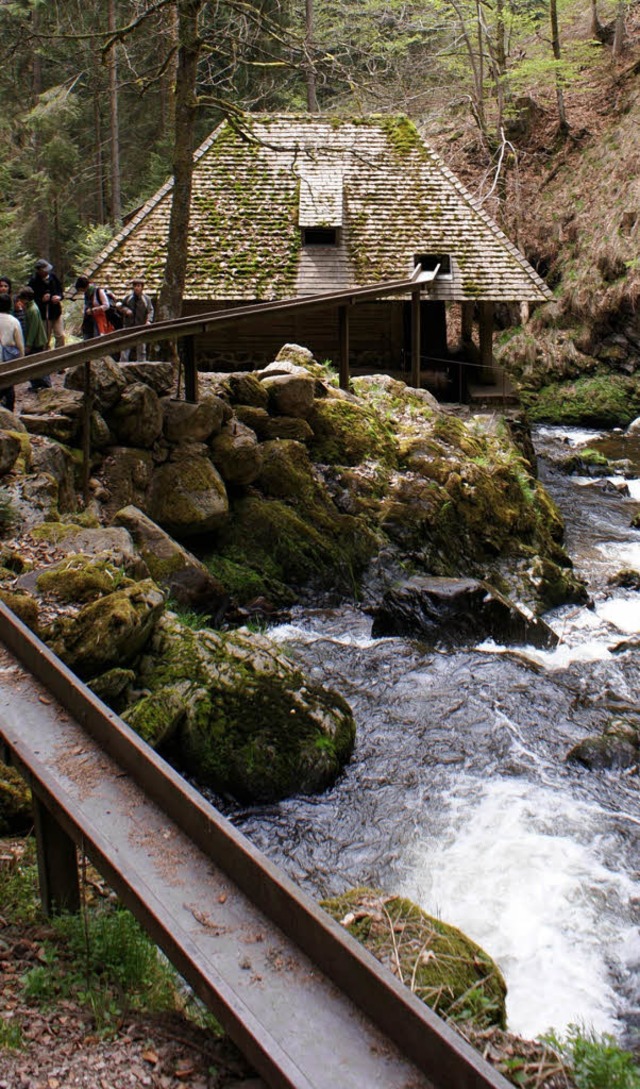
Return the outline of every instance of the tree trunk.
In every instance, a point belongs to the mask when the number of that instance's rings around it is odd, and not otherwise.
[[[314,62],[313,29],[314,15],[313,0],[305,0],[305,72],[307,96],[307,108],[310,113],[319,113],[319,107],[317,98],[315,66]]]
[[[36,244],[39,256],[46,257],[49,251],[49,221],[46,188],[42,186],[36,214]],[[32,83],[33,101],[35,105],[43,89],[41,56],[38,38],[40,30],[40,13],[38,7],[34,7],[32,13],[32,24],[34,39],[32,75]],[[41,138],[36,130],[34,137],[34,157],[36,169],[40,168],[41,146]]]
[[[626,43],[626,24],[625,20],[626,10],[626,0],[618,0],[615,23],[614,36],[612,50],[613,57],[617,58],[621,56],[624,51]]]
[[[567,121],[561,75],[559,69],[559,63],[561,60],[561,52],[557,8],[557,0],[550,0],[550,14],[552,45],[553,56],[557,63],[555,75],[556,96],[559,122],[559,132],[565,136],[569,131],[569,126]]]
[[[173,53],[161,78],[160,92],[161,112],[161,134],[175,129],[175,91],[177,75],[178,27],[178,14],[175,6],[171,6],[164,12],[164,17],[166,45],[167,53]]]
[[[173,163],[173,188],[166,265],[158,302],[158,320],[167,320],[181,316],[187,265],[196,113],[196,86],[198,62],[201,44],[198,32],[198,18],[204,0],[177,0],[179,45],[177,69]]]
[[[111,218],[116,225],[120,224],[122,215],[121,202],[121,182],[119,136],[118,86],[117,44],[115,40],[109,51],[108,61],[109,81],[109,107],[111,158]],[[116,0],[108,0],[108,32],[114,34],[117,23],[116,12]]]
[[[96,222],[102,225],[105,221],[104,176],[104,169],[102,149],[102,124],[100,110],[100,97],[95,89],[93,96],[94,161],[96,178],[95,185],[95,194]]]

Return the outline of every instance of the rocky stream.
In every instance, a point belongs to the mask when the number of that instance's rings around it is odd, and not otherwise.
[[[560,508],[567,524],[567,547],[589,588],[589,605],[562,605],[544,616],[562,640],[556,648],[504,647],[488,641],[471,648],[437,652],[409,638],[373,638],[367,608],[301,609],[268,633],[300,661],[313,680],[339,690],[348,700],[358,721],[355,754],[334,786],[318,796],[291,798],[272,805],[244,807],[221,801],[232,819],[257,845],[316,897],[333,896],[348,886],[366,884],[409,896],[431,913],[457,925],[499,962],[508,983],[508,1028],[527,1037],[578,1022],[613,1033],[626,1045],[636,1044],[640,1017],[640,797],[637,761],[618,753],[612,767],[600,768],[565,759],[575,744],[622,721],[637,724],[640,671],[640,600],[639,589],[610,582],[622,569],[640,568],[640,533],[629,524],[640,494],[640,436],[539,427],[535,436],[541,476]],[[625,459],[624,474],[610,478],[561,473],[557,463],[587,447],[603,451],[609,459]]]

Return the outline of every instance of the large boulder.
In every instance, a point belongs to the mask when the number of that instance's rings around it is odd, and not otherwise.
[[[84,679],[131,662],[140,654],[150,637],[156,623],[164,609],[164,594],[150,578],[102,597],[84,606],[75,617],[62,617],[55,621],[47,639],[54,652],[75,672]]]
[[[199,403],[195,403],[169,398],[163,398],[162,405],[164,419],[163,427],[165,438],[172,443],[180,443],[184,441],[205,442],[220,431],[224,416],[224,403],[216,395],[205,395]]]
[[[490,637],[501,643],[509,645],[529,643],[543,647],[555,646],[560,640],[547,624],[524,611],[483,580],[417,576],[387,591],[375,616],[372,633],[375,637],[393,635],[415,636],[432,644],[452,646],[477,642]]]
[[[356,727],[349,706],[339,695],[315,685],[265,637],[242,629],[223,635],[206,629],[194,632],[167,615],[159,623],[140,666],[140,679],[151,694],[126,711],[123,717],[152,743],[165,742],[178,730],[168,755],[201,783],[242,799],[275,800],[299,791],[307,793],[322,790],[334,780],[352,751]]]
[[[264,377],[262,383],[269,395],[269,408],[274,415],[307,418],[313,410],[314,404],[315,383],[313,378],[308,375],[285,374]]]
[[[31,445],[31,463],[34,471],[47,473],[54,477],[58,485],[58,508],[61,513],[75,510],[77,505],[75,486],[75,465],[73,456],[66,447],[44,436],[34,436]]]
[[[122,367],[109,356],[90,361],[90,373],[91,391],[95,402],[101,411],[110,409],[117,403],[127,384],[127,380],[122,371]],[[85,391],[86,377],[85,363],[66,371],[64,383],[65,387],[72,390]]]
[[[315,436],[310,445],[312,457],[322,463],[342,465],[355,465],[368,459],[380,460],[389,463],[396,459],[396,446],[394,437],[390,428],[376,411],[355,401],[330,398],[314,401],[314,410],[308,420]]]
[[[225,482],[234,485],[248,485],[256,479],[262,466],[262,450],[255,433],[248,427],[238,421],[234,420],[225,425],[211,443],[211,456],[214,464]]]
[[[15,415],[3,406],[0,406],[0,429],[12,432],[21,432],[25,433],[26,429],[19,417]]]
[[[172,534],[188,536],[207,532],[219,526],[228,514],[229,504],[224,483],[220,475],[207,457],[186,446],[176,448],[173,459],[156,468],[153,475],[146,511],[152,519]]]
[[[30,407],[29,413],[22,414],[21,419],[27,431],[33,434],[45,435],[57,441],[72,445],[80,433],[85,398],[81,392],[70,389],[57,389],[53,388],[40,390]]]
[[[126,387],[115,407],[106,415],[106,421],[120,444],[142,448],[150,448],[162,434],[163,420],[163,411],[157,394],[151,387],[142,383],[135,383]]]
[[[168,393],[173,389],[175,382],[174,366],[169,362],[153,361],[143,362],[126,362],[120,364],[121,372],[127,383],[131,384],[140,382],[149,386],[160,396]]]
[[[106,492],[103,503],[107,517],[112,517],[116,511],[130,504],[146,510],[146,503],[154,468],[151,452],[128,447],[110,447],[103,461],[100,475],[102,484]]]
[[[116,513],[113,520],[116,525],[124,527],[131,536],[142,559],[145,563],[152,577],[169,595],[177,605],[207,613],[217,624],[230,600],[222,584],[210,574],[204,564],[171,537],[135,506],[128,506]]]
[[[18,458],[21,452],[21,442],[17,435],[14,435],[7,431],[0,430],[0,476],[10,472]]]
[[[268,392],[264,387],[257,376],[249,372],[237,372],[224,377],[221,384],[231,404],[247,405],[266,409],[268,404]]]
[[[409,899],[365,887],[350,890],[337,897],[320,902],[322,907],[402,982],[410,986],[413,993],[437,1013],[445,1017],[450,1013],[457,1020],[487,1029],[493,1026],[506,1027],[505,1001],[507,988],[500,969],[484,950],[457,928],[425,912]]]

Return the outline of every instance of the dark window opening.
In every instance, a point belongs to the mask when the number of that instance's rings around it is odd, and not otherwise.
[[[415,256],[414,263],[416,265],[421,264],[423,271],[434,271],[439,264],[438,276],[451,276],[451,260],[449,254],[419,254]]]
[[[316,245],[333,246],[337,245],[338,239],[338,230],[334,227],[307,227],[302,229],[302,237],[303,245]]]

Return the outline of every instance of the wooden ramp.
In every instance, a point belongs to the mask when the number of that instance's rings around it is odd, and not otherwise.
[[[85,852],[271,1087],[293,1089],[506,1089],[508,1083],[278,870],[71,673],[1,602],[0,629],[6,649],[0,649],[0,745],[27,777],[33,789],[43,898],[73,909],[77,877],[75,844]]]

